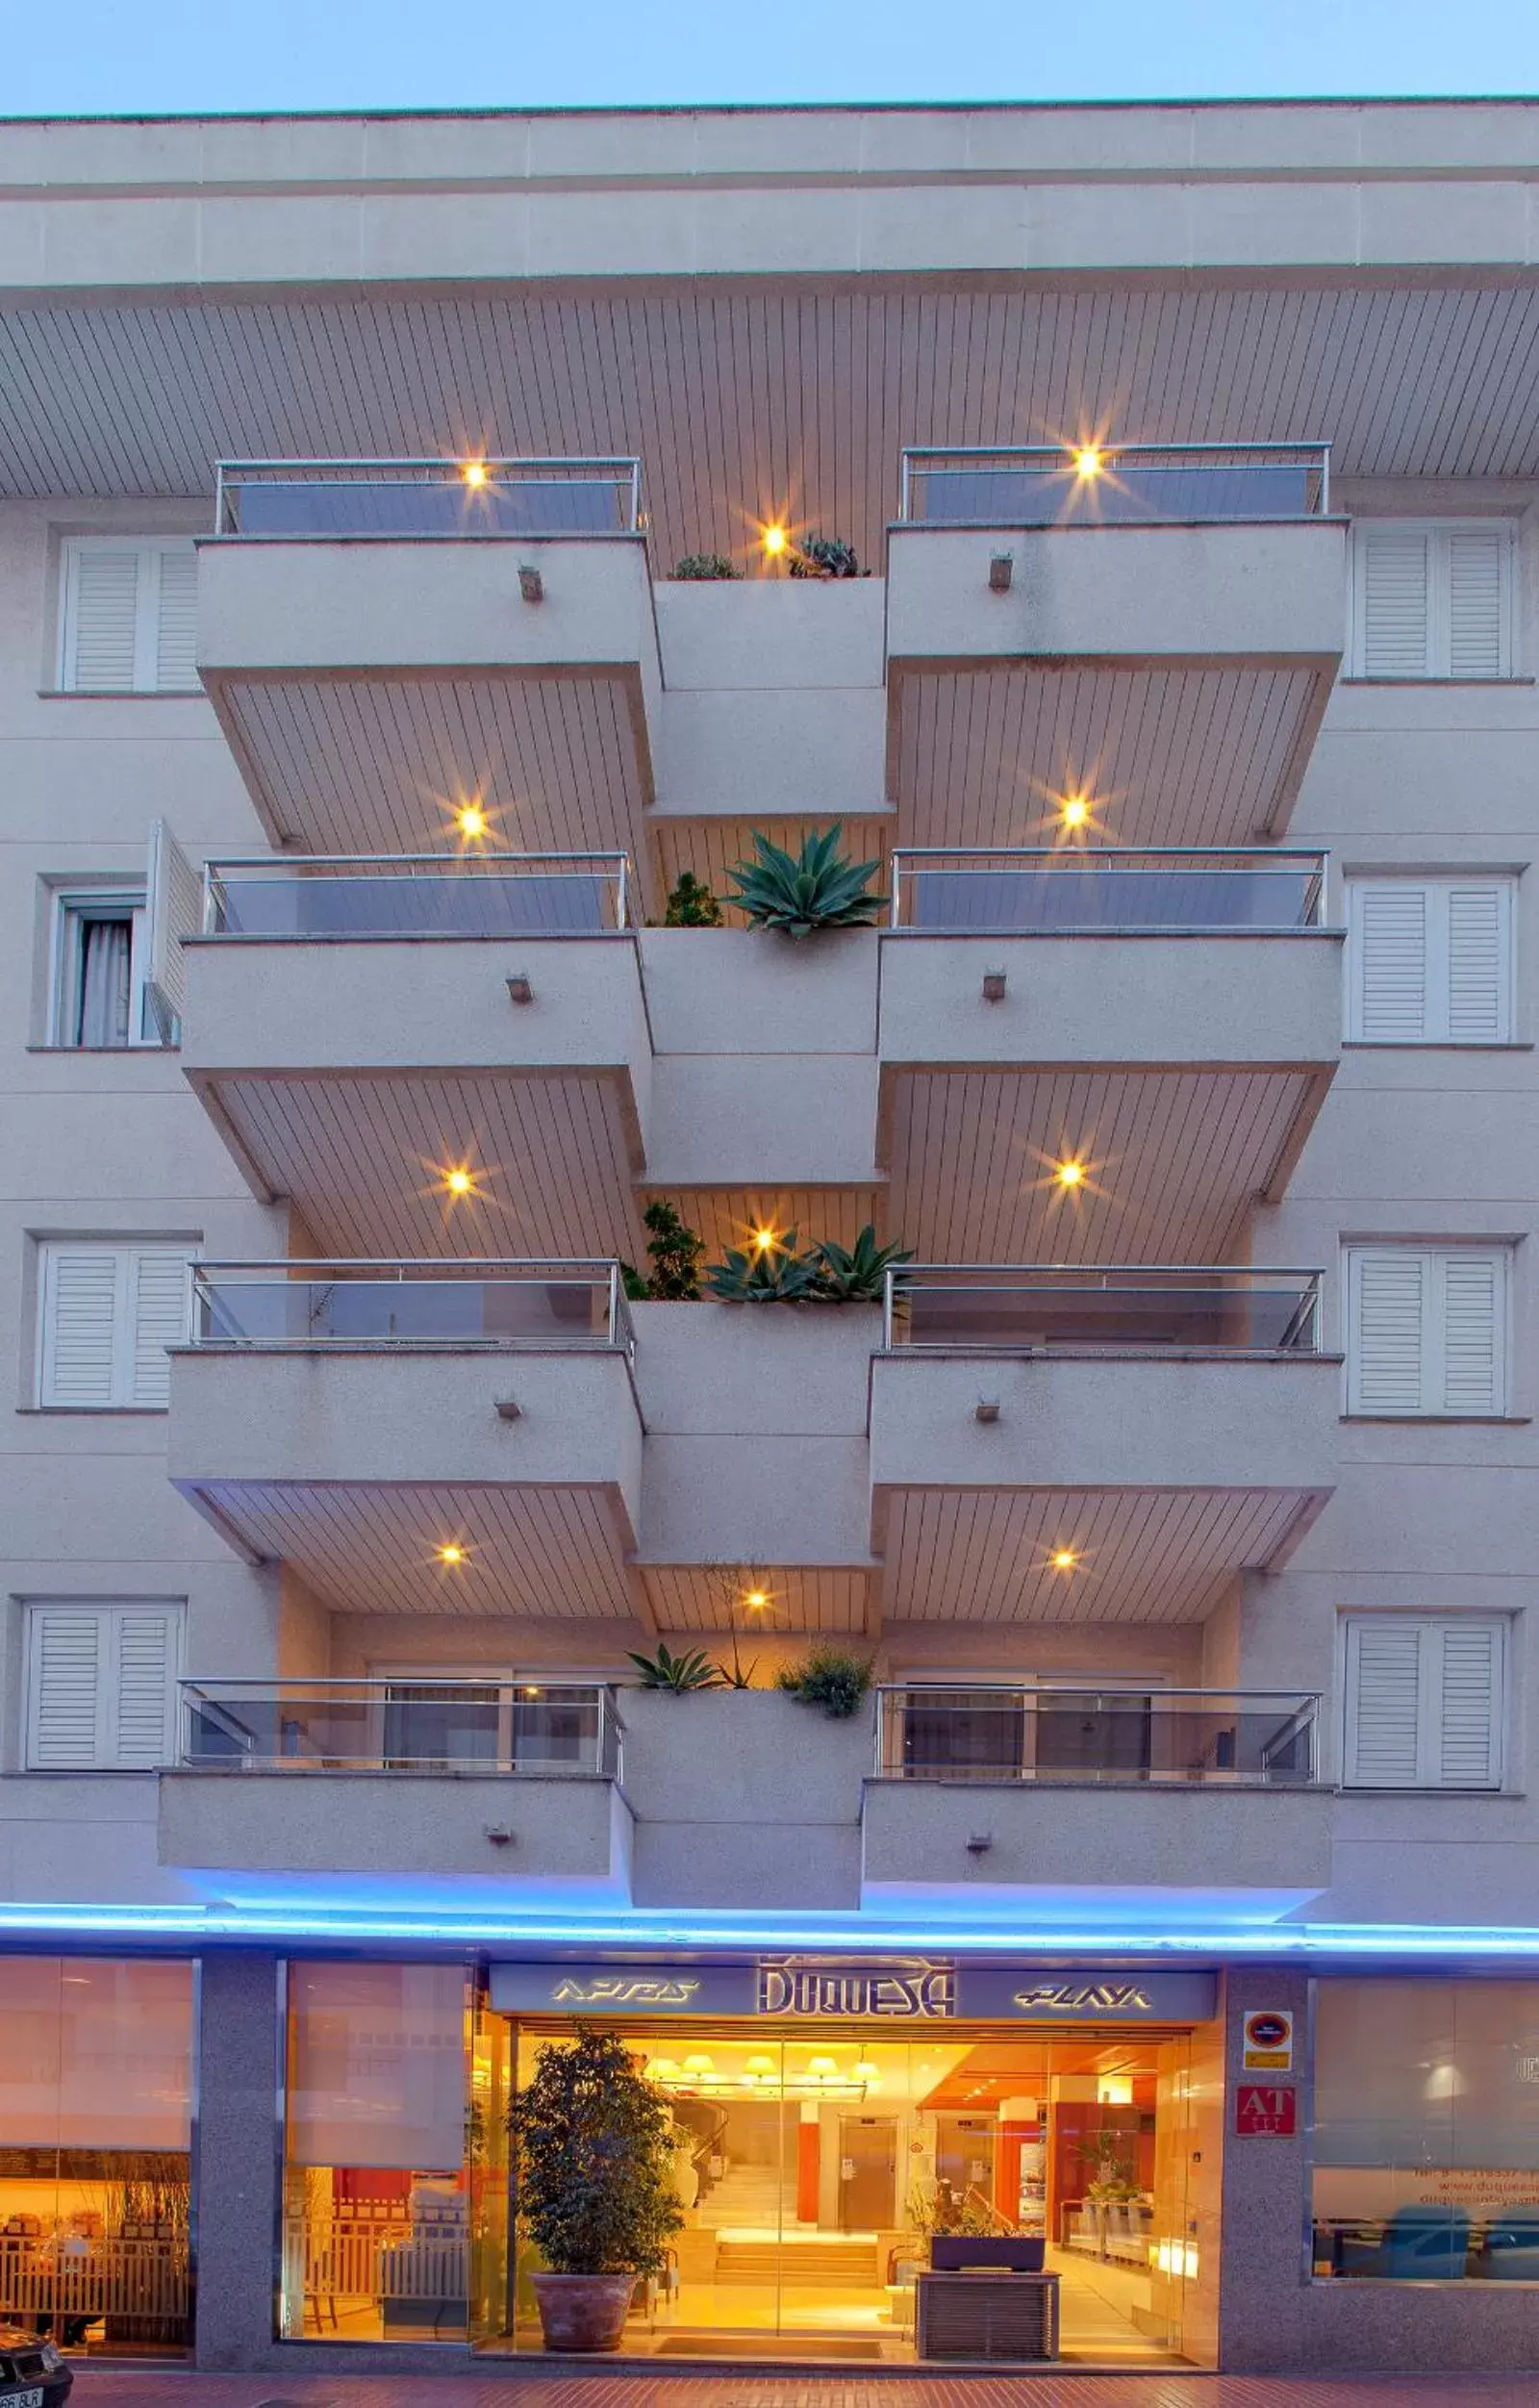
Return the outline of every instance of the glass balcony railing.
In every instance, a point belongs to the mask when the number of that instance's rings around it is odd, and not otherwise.
[[[918,1683],[877,1691],[877,1774],[881,1778],[956,1783],[1062,1780],[1081,1783],[1306,1786],[1315,1782],[1319,1698],[1313,1694],[1168,1689],[1156,1691]]]
[[[1320,1272],[1225,1267],[911,1265],[887,1273],[883,1344],[889,1349],[1026,1354],[1102,1352],[1111,1355],[1222,1351],[1248,1354],[1309,1356],[1319,1352]]]
[[[901,849],[893,854],[892,927],[939,934],[994,933],[1034,936],[1278,933],[1317,927],[1322,924],[1326,862],[1324,852],[1262,849],[1197,849],[1159,848],[1100,849],[1062,847],[1055,849]]]
[[[314,459],[224,461],[217,466],[215,532],[220,536],[298,540],[613,536],[639,533],[641,526],[640,461],[633,457],[471,458]]]
[[[181,1684],[182,1732],[179,1762],[186,1768],[215,1771],[276,1770],[309,1772],[495,1773],[618,1779],[623,1731],[613,1691],[607,1685],[546,1684],[537,1679],[494,1675],[489,1678],[338,1681],[186,1681]]]
[[[192,1266],[192,1345],[205,1347],[394,1349],[411,1347],[568,1350],[618,1347],[632,1355],[635,1338],[618,1262],[432,1260],[387,1262],[357,1261],[197,1262]]]
[[[257,856],[206,863],[203,933],[213,936],[315,940],[416,938],[474,939],[588,935],[624,928],[628,923],[629,860],[624,853],[515,854],[467,852],[461,855]]]
[[[1325,444],[1087,444],[965,448],[911,447],[903,451],[900,517],[904,523],[994,528],[1289,520],[1325,516],[1329,508],[1329,445]]]

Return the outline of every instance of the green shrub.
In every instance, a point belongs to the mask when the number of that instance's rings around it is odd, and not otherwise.
[[[632,1301],[698,1301],[700,1292],[698,1265],[705,1250],[702,1240],[665,1199],[657,1199],[643,1213],[643,1224],[651,1233],[646,1249],[653,1269],[646,1277],[626,1261],[620,1264],[626,1297]]]
[[[676,1693],[717,1686],[719,1682],[719,1668],[707,1658],[703,1648],[676,1656],[660,1640],[655,1658],[629,1650],[629,1660],[638,1668],[640,1687]]]
[[[728,1251],[721,1261],[707,1268],[704,1284],[707,1297],[720,1302],[803,1302],[817,1296],[818,1259],[815,1254],[800,1255],[796,1250],[796,1231],[789,1231],[783,1245]]]
[[[719,551],[685,555],[678,560],[672,573],[676,581],[726,581],[739,579],[743,573],[727,555]]]
[[[667,899],[664,925],[669,927],[718,926],[722,925],[722,913],[719,900],[708,886],[697,880],[690,871],[684,871]]]
[[[856,1713],[871,1684],[871,1660],[830,1646],[816,1646],[797,1663],[785,1664],[776,1675],[776,1686],[804,1705],[819,1706],[830,1718],[847,1718]]]
[[[877,1246],[873,1225],[865,1225],[859,1232],[852,1250],[846,1250],[832,1241],[819,1241],[812,1250],[819,1260],[816,1294],[828,1302],[883,1302],[885,1291],[885,1275],[888,1269],[911,1261],[914,1253],[897,1243]]]
[[[856,578],[862,574],[854,547],[841,539],[813,534],[799,541],[791,558],[790,573],[793,578]]]

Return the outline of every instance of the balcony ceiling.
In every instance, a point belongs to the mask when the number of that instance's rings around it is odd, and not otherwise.
[[[639,1260],[643,1237],[635,1216],[632,1123],[618,1076],[421,1073],[373,1077],[226,1075],[206,1084],[203,1093],[265,1193],[292,1200],[317,1254],[329,1257],[521,1256],[553,1259],[623,1254]],[[460,1163],[471,1168],[477,1191],[450,1207],[442,1172]]]
[[[1319,1510],[1314,1496],[1293,1489],[1058,1489],[949,1492],[906,1489],[886,1495],[881,1608],[884,1628],[898,1622],[1121,1624],[1204,1622],[1242,1571],[1276,1568]],[[1049,1556],[1066,1547],[1079,1559],[1072,1573],[1053,1569]]]
[[[704,281],[560,291],[515,284],[411,294],[380,287],[366,297],[38,304],[0,315],[0,492],[13,495],[211,495],[217,457],[492,451],[642,455],[658,564],[693,550],[745,548],[754,523],[782,512],[847,538],[877,563],[905,444],[1019,444],[1098,433],[1125,441],[1331,440],[1337,476],[1531,476],[1539,472],[1539,288],[1526,275],[1504,285],[1413,281],[1243,284],[1211,278],[1045,286],[1019,279]]]
[[[618,1506],[592,1487],[203,1483],[190,1494],[257,1556],[291,1566],[318,1601],[337,1612],[613,1622],[629,1618],[631,1606]],[[465,1562],[451,1568],[437,1560],[436,1548],[451,1541],[465,1549]]]
[[[907,673],[896,682],[890,764],[899,846],[1040,845],[1053,841],[1063,826],[1052,798],[1082,791],[1094,798],[1096,842],[1136,845],[1247,845],[1266,840],[1285,826],[1329,680],[1319,669],[1274,667],[1128,669],[1110,664]]]
[[[272,837],[322,852],[437,851],[453,826],[455,804],[474,795],[492,811],[500,842],[523,850],[623,850],[643,861],[643,815],[647,784],[625,681],[618,677],[533,676],[484,671],[454,677],[416,677],[395,671],[366,676],[211,677],[220,719]]]
[[[972,1069],[891,1073],[884,1101],[891,1121],[886,1154],[895,1166],[888,1204],[889,1225],[924,1260],[935,1262],[1210,1262],[1235,1259],[1253,1203],[1270,1189],[1312,1118],[1325,1075],[1295,1068],[997,1072]],[[1085,1166],[1086,1181],[1071,1192],[1054,1183],[1051,1165],[1070,1158]]]
[[[737,1619],[744,1660],[751,1662],[759,1645],[785,1634],[861,1635],[867,1632],[870,1575],[862,1570],[838,1567],[754,1567],[771,1603],[762,1619],[751,1622],[728,1611],[727,1597],[741,1594],[736,1566],[725,1567],[731,1590],[723,1589],[721,1574],[705,1565],[647,1565],[638,1567],[657,1628],[666,1634],[680,1631],[719,1634]]]

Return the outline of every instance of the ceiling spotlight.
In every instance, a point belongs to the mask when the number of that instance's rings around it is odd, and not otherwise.
[[[487,481],[487,470],[485,462],[479,459],[473,459],[465,463],[462,469],[463,480],[467,487],[477,489],[484,487]]]
[[[1078,1559],[1074,1552],[1067,1548],[1059,1548],[1053,1551],[1050,1560],[1053,1568],[1063,1571],[1071,1570],[1075,1567]]]
[[[450,1195],[463,1196],[472,1192],[473,1183],[470,1172],[463,1166],[457,1166],[448,1170],[445,1176],[445,1185]]]
[[[784,525],[775,522],[763,528],[761,540],[764,551],[770,556],[779,556],[787,551],[790,540],[788,531]]]
[[[747,1591],[743,1602],[748,1610],[762,1610],[769,1605],[769,1598],[766,1591],[757,1588]]]
[[[1054,1177],[1057,1183],[1065,1189],[1073,1189],[1083,1182],[1085,1176],[1084,1165],[1077,1160],[1072,1159],[1060,1162],[1055,1166]]]
[[[459,1543],[447,1542],[441,1545],[438,1550],[439,1559],[446,1565],[457,1565],[465,1559],[465,1551]]]
[[[1091,480],[1101,472],[1103,462],[1102,453],[1098,447],[1092,445],[1076,448],[1073,456],[1075,472],[1081,480]]]
[[[1062,804],[1062,819],[1065,825],[1071,828],[1082,826],[1090,817],[1090,804],[1087,797],[1081,793],[1066,797]]]
[[[457,816],[458,828],[461,835],[469,840],[479,839],[488,833],[489,823],[485,810],[477,803],[469,803],[461,808]]]
[[[756,1228],[752,1234],[752,1241],[755,1251],[762,1254],[773,1249],[777,1242],[775,1230],[769,1228]]]

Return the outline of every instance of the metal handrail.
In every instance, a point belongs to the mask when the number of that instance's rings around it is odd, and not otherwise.
[[[1323,1701],[1322,1692],[1154,1686],[1128,1676],[1125,1681],[1075,1684],[921,1678],[875,1685],[875,1768],[879,1778],[892,1775],[891,1724],[914,1709],[908,1701],[934,1699],[944,1702],[950,1698],[979,1701],[979,1711],[1064,1708],[1093,1714],[1133,1703],[1156,1721],[1162,1716],[1209,1708],[1218,1716],[1229,1712],[1277,1716],[1276,1734],[1256,1750],[1263,1780],[1281,1754],[1305,1737],[1308,1743],[1305,1782],[1316,1779],[1316,1742]],[[965,1763],[944,1768],[949,1777],[962,1779],[969,1768]],[[1005,1768],[980,1765],[973,1770],[986,1778]]]
[[[889,1267],[884,1274],[882,1352],[894,1352],[896,1317],[914,1291],[934,1276],[934,1292],[944,1293],[949,1283],[982,1276],[1006,1283],[1010,1292],[1024,1293],[1036,1287],[1051,1293],[1051,1281],[1070,1280],[1076,1286],[1108,1294],[1154,1288],[1163,1280],[1194,1278],[1236,1283],[1233,1293],[1244,1295],[1247,1283],[1258,1291],[1281,1282],[1299,1281],[1303,1294],[1279,1346],[1258,1350],[1234,1349],[1234,1353],[1304,1354],[1318,1352],[1320,1304],[1325,1274],[1320,1268],[1264,1265],[1185,1264],[1112,1265],[1044,1262],[1027,1264],[911,1262]],[[968,1341],[937,1341],[937,1351],[968,1352]],[[1052,1350],[1004,1344],[985,1351],[1029,1353]],[[1144,1353],[1158,1341],[1130,1342],[1129,1351]],[[926,1342],[909,1340],[904,1351],[926,1352]],[[1295,1332],[1307,1332],[1306,1343],[1293,1344]],[[1184,1341],[1171,1341],[1173,1353],[1180,1351]]]
[[[1060,846],[985,847],[902,847],[892,849],[889,925],[894,931],[917,926],[901,919],[905,864],[992,864],[1008,871],[1016,866],[1041,865],[1048,876],[1091,874],[1108,878],[1131,874],[1147,865],[1174,875],[1184,869],[1200,869],[1205,874],[1244,877],[1261,868],[1295,867],[1307,874],[1304,916],[1296,922],[1276,924],[1281,932],[1322,925],[1329,852],[1320,849],[1252,847]],[[1075,932],[1070,929],[995,931],[998,933],[1056,935]],[[1235,933],[1249,935],[1274,932],[1260,924],[1240,925]],[[1095,933],[1144,933],[1138,923]],[[1153,932],[1164,933],[1182,923],[1150,923]]]
[[[528,1772],[512,1750],[492,1758],[391,1755],[384,1748],[383,1711],[393,1704],[404,1711],[463,1698],[492,1703],[499,1718],[516,1707],[593,1710],[594,1727],[581,1759],[535,1758],[534,1763],[542,1773],[607,1774],[620,1779],[625,1728],[612,1682],[493,1672],[483,1676],[417,1674],[383,1678],[211,1677],[179,1680],[179,1760],[185,1766],[242,1769],[256,1763],[296,1770],[397,1769],[451,1763],[505,1773]],[[335,1746],[313,1748],[262,1746],[270,1736],[240,1713],[265,1702],[279,1708],[359,1706],[380,1746],[365,1750]],[[192,1744],[197,1730],[216,1732],[229,1747],[211,1752]],[[276,1729],[297,1738],[303,1727],[280,1714]]]
[[[460,1337],[438,1341],[380,1336],[344,1339],[239,1336],[211,1338],[200,1332],[199,1307],[212,1305],[211,1274],[249,1284],[302,1285],[304,1273],[333,1281],[352,1274],[367,1275],[370,1283],[408,1285],[415,1280],[492,1284],[588,1286],[604,1290],[606,1328],[600,1339],[564,1341],[573,1352],[592,1345],[619,1348],[633,1361],[636,1340],[624,1289],[622,1267],[617,1258],[444,1257],[425,1258],[194,1258],[189,1262],[190,1346],[288,1350],[306,1345],[410,1348],[413,1344],[480,1345],[502,1350],[547,1342],[500,1336],[488,1341]],[[521,1275],[504,1282],[502,1274]]]
[[[1093,444],[1070,444],[1008,445],[912,445],[903,447],[900,468],[899,520],[907,525],[927,523],[913,518],[913,464],[938,460],[955,460],[971,463],[1041,463],[1045,470],[1050,464],[1072,475],[1080,453],[1091,448],[1098,455],[1099,472],[1114,475],[1119,465],[1142,462],[1160,468],[1190,459],[1197,465],[1230,463],[1241,466],[1253,457],[1259,461],[1297,459],[1301,466],[1319,464],[1320,483],[1318,517],[1329,515],[1330,443],[1323,441],[1283,442],[1270,441],[1165,444],[1097,442]]]
[[[465,876],[525,875],[546,881],[569,879],[577,883],[602,876],[615,878],[617,929],[629,925],[630,859],[623,849],[540,852],[479,850],[462,852],[267,854],[210,857],[203,864],[202,934],[217,935],[218,891],[227,874],[237,873],[237,883],[283,883],[295,872],[366,877],[377,874],[381,884],[394,883],[403,875],[412,883],[418,872],[452,882]]]
[[[638,455],[468,455],[462,457],[432,455],[383,457],[339,455],[271,459],[222,459],[216,462],[214,536],[240,535],[240,529],[227,523],[228,489],[241,480],[315,485],[407,484],[438,473],[445,484],[457,480],[472,492],[513,481],[515,473],[525,482],[613,484],[627,495],[627,518],[619,532],[632,534],[642,532],[641,461]],[[561,530],[560,536],[580,539],[598,530]],[[480,472],[472,483],[466,471],[472,467]]]

